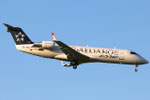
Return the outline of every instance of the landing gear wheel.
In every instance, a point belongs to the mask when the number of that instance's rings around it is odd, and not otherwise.
[[[138,70],[139,69],[135,68],[135,72],[138,72]]]
[[[73,65],[73,69],[77,69],[77,65]]]
[[[135,70],[136,73],[138,71],[137,67],[138,69],[138,65],[136,65]]]

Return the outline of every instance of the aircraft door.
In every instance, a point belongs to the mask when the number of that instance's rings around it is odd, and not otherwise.
[[[125,51],[121,50],[119,52],[120,57],[119,55],[119,59],[121,60],[124,60],[125,58]]]

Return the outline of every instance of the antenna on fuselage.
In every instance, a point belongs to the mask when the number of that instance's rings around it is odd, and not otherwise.
[[[113,41],[113,44],[115,44],[115,41]],[[115,45],[114,48],[115,49],[117,49]]]

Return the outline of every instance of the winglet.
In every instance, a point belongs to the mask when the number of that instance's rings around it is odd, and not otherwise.
[[[51,33],[53,41],[57,41],[57,39],[54,34],[55,33]]]

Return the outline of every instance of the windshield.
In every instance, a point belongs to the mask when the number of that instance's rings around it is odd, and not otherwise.
[[[138,55],[136,52],[131,51],[130,54],[133,54]]]

